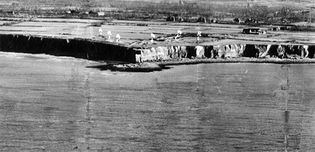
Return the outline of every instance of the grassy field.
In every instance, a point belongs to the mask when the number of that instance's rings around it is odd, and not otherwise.
[[[123,20],[151,20],[162,19],[164,20],[171,15],[184,17],[187,20],[192,17],[198,17],[200,16],[210,18],[215,18],[219,20],[226,18],[242,18],[244,21],[251,18],[268,24],[269,23],[300,22],[305,21],[308,19],[310,7],[315,6],[312,0],[264,0],[266,1],[253,0],[249,1],[245,0],[202,0],[198,1],[194,0],[160,0],[156,1],[150,0],[73,0],[17,0],[13,1],[5,0],[0,0],[0,16],[7,16],[24,17],[30,15],[44,17],[56,17],[79,18],[87,18],[97,16],[97,12],[102,11],[106,12],[105,17]],[[90,14],[85,16],[86,12],[92,12],[93,12],[94,16]],[[65,12],[71,9],[71,13],[67,13]]]
[[[99,36],[98,28],[102,28],[105,37],[107,31],[111,31],[113,35],[120,34],[121,38],[121,42],[127,45],[138,46],[149,43],[150,39],[150,32],[154,33],[159,38],[164,38],[164,41],[156,41],[156,45],[164,46],[173,45],[197,45],[195,35],[199,30],[208,37],[201,37],[200,45],[234,44],[244,43],[245,44],[251,43],[258,44],[285,43],[290,43],[315,44],[315,32],[308,32],[298,31],[294,32],[286,31],[267,31],[267,34],[261,35],[256,35],[242,34],[242,29],[248,27],[245,25],[213,24],[189,23],[181,23],[138,21],[130,21],[114,20],[110,22],[104,23],[100,26],[91,26],[102,21],[98,20],[59,19],[35,19],[31,21],[25,21],[15,22],[12,24],[8,24],[12,21],[3,21],[2,26],[0,26],[0,34],[21,34],[58,37],[71,39],[74,38],[83,38],[99,40],[106,40]],[[177,30],[181,30],[185,35],[193,35],[182,38],[178,41],[175,41],[173,37],[177,34]],[[264,26],[263,29],[268,29],[269,26]],[[148,26],[138,26],[143,24]]]

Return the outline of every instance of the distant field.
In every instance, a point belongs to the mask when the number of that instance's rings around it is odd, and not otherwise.
[[[218,20],[222,20],[225,18],[240,18],[245,21],[247,19],[251,18],[255,20],[249,21],[254,23],[260,21],[264,23],[275,23],[300,22],[307,21],[309,16],[315,16],[313,15],[309,15],[309,7],[315,7],[314,0],[13,0],[0,0],[0,9],[3,17],[18,17],[31,15],[43,17],[44,16],[52,17],[85,18],[98,15],[96,12],[104,11],[108,12],[101,16],[123,20],[164,20],[168,17],[172,16],[193,17],[207,17],[210,21],[209,17],[217,18]],[[312,13],[315,14],[315,8]],[[178,18],[175,20],[179,21]]]
[[[167,3],[179,3],[180,0],[13,0],[15,1],[9,0],[0,0],[0,4],[9,4],[9,5],[14,3],[19,5],[20,6],[80,6],[87,6],[105,7],[120,6],[125,3],[123,2],[128,2],[127,4],[131,2],[145,2],[162,3],[160,2]],[[315,6],[314,1],[312,0],[250,0],[249,4],[257,4],[269,6],[284,6],[286,5],[298,7],[306,7]],[[184,3],[205,3],[210,4],[231,5],[247,5],[247,0],[183,0]]]

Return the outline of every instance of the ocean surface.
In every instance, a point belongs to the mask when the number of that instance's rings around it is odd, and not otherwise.
[[[238,152],[254,151],[293,152],[302,152],[315,151],[315,64],[282,65],[278,64],[257,64],[253,63],[245,64],[205,64],[173,66],[169,69],[157,72],[143,73],[133,73],[104,71],[87,67],[101,63],[79,59],[64,57],[55,57],[47,55],[36,55],[9,53],[0,53],[0,151],[45,151],[60,152],[64,151],[127,152],[173,151],[202,152],[221,152],[225,151]]]

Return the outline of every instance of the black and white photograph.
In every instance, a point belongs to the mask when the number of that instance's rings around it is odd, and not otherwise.
[[[7,152],[315,152],[315,0],[0,0],[0,151]]]

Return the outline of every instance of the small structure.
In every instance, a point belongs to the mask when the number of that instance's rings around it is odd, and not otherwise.
[[[181,35],[182,33],[181,29],[180,31],[179,29],[177,32],[178,35]]]
[[[197,43],[199,43],[201,35],[201,31],[198,31],[197,34]]]
[[[97,15],[100,16],[105,16],[105,12],[97,12]]]
[[[177,19],[173,16],[169,16],[166,18],[166,22],[167,21],[175,22],[176,20]]]
[[[196,22],[207,23],[207,21],[206,17],[200,17],[196,20],[198,21]]]
[[[102,28],[99,28],[99,36],[103,36],[103,32]]]
[[[183,17],[179,16],[177,20],[179,21],[177,22],[184,22],[185,20]]]
[[[166,21],[175,22],[184,22],[185,20],[183,17],[179,16],[168,16],[166,19]]]
[[[116,34],[116,42],[120,42],[120,40],[121,38],[119,34]]]
[[[234,18],[233,21],[234,23],[241,24],[245,22],[240,18]]]
[[[70,9],[65,11],[66,14],[79,14],[80,12],[74,8],[70,8]]]
[[[278,26],[270,28],[273,30],[271,31],[280,31],[280,27]]]
[[[260,34],[261,32],[260,28],[247,28],[243,29],[243,32],[241,33],[246,34]]]
[[[108,39],[106,40],[111,41],[111,35],[112,35],[111,31],[108,31],[107,33]]]
[[[179,40],[177,39],[180,38],[182,34],[182,31],[180,30],[178,30],[177,33],[176,37],[175,35],[175,40]]]
[[[244,23],[247,24],[255,24],[259,22],[255,19],[253,18],[248,18],[246,19],[245,19]]]
[[[214,18],[210,20],[210,23],[218,23],[218,20]]]
[[[292,29],[292,26],[282,26],[281,25],[280,30],[288,30]]]
[[[151,43],[153,43],[155,38],[156,38],[155,34],[151,33]]]

